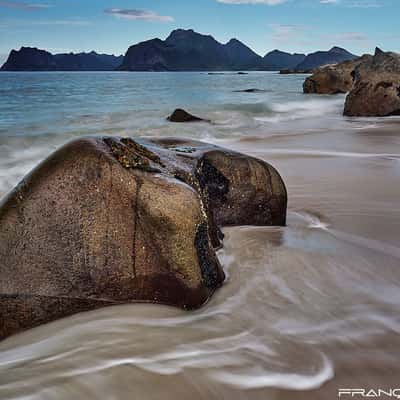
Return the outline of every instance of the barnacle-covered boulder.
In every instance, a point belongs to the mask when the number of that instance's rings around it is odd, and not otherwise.
[[[131,302],[147,302],[171,305],[187,309],[200,308],[224,281],[224,274],[214,251],[221,245],[222,235],[219,226],[244,224],[269,225],[284,225],[286,216],[286,190],[282,180],[274,168],[263,161],[201,142],[172,139],[138,139],[107,137],[78,139],[64,146],[43,162],[20,183],[0,204],[0,338],[72,314],[105,306]]]

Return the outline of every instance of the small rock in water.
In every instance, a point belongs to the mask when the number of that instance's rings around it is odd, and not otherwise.
[[[236,90],[233,92],[248,93],[261,93],[266,92],[266,90],[255,88],[249,88],[251,89]]]
[[[167,119],[171,122],[189,122],[208,121],[193,115],[182,109],[176,109]]]

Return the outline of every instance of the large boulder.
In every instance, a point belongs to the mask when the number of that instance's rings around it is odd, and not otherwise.
[[[315,69],[311,76],[307,77],[303,85],[303,89],[304,93],[325,94],[333,94],[346,93],[350,91],[353,85],[354,79],[353,81],[354,72],[357,66],[371,58],[371,55],[365,55],[354,60],[346,61],[339,64],[329,65]]]
[[[201,307],[224,281],[224,274],[214,251],[221,245],[222,234],[218,227],[228,225],[285,225],[287,196],[284,183],[275,169],[263,161],[201,142],[172,139],[138,139],[102,137],[80,139],[67,144],[38,166],[0,204],[0,338],[72,314],[105,306],[131,302],[148,302],[172,305],[186,309]]]
[[[353,87],[346,99],[344,115],[351,116],[385,116],[400,115],[400,55],[392,52],[384,52],[377,48],[374,56],[365,62],[361,63],[355,70],[354,77],[355,82]]]

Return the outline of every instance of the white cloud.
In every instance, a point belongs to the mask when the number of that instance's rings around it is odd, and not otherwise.
[[[306,52],[307,49],[326,50],[333,46],[349,46],[356,49],[365,48],[370,48],[374,46],[367,34],[363,32],[352,31],[348,31],[333,33],[316,32],[316,27],[306,26],[308,25],[282,24],[270,24],[269,27],[271,29],[270,40],[271,44],[277,48],[283,49],[290,48],[296,48]]]
[[[0,1],[0,7],[13,8],[26,10],[30,11],[44,9],[49,8],[50,6],[46,4],[33,4],[21,2],[9,1]]]
[[[345,41],[346,42],[368,42],[369,40],[368,36],[364,33],[360,32],[342,32],[340,33],[328,35],[323,35],[328,39],[335,40],[341,42]]]
[[[220,3],[231,4],[257,4],[276,5],[281,4],[289,0],[218,0],[216,1]]]
[[[84,26],[91,25],[91,22],[81,19],[77,18],[74,18],[70,19],[50,20],[30,21],[25,22],[28,24],[35,25],[65,25],[80,26]]]
[[[0,26],[0,30],[11,29],[16,29],[21,30],[21,28],[25,30],[32,26],[83,26],[87,26],[93,24],[89,21],[84,19],[78,18],[72,18],[68,19],[56,19],[52,20],[42,19],[35,20],[25,19],[7,19],[1,20]]]
[[[352,1],[347,4],[346,7],[353,8],[378,8],[382,7],[382,4],[378,4],[378,3],[374,1],[364,0],[360,0],[356,1]]]
[[[142,10],[136,9],[128,9],[111,8],[103,10],[105,13],[116,16],[118,18],[132,20],[139,20],[155,22],[170,22],[174,21],[173,17],[169,16],[163,16],[151,11]]]
[[[268,26],[272,29],[272,33],[271,37],[272,41],[278,44],[300,44],[304,45],[307,44],[305,37],[306,32],[311,28],[305,25],[275,24],[271,24]]]
[[[341,5],[348,8],[377,8],[382,7],[382,4],[379,4],[377,1],[373,0],[320,0],[321,5],[322,4],[328,4]]]

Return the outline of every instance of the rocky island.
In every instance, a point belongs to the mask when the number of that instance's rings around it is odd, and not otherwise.
[[[89,53],[63,53],[54,55],[47,51],[36,48],[22,46],[20,50],[12,50],[9,55],[7,60],[1,68],[4,71],[111,71],[116,69],[122,62],[123,56],[118,56],[103,54],[99,54],[93,51]]]

